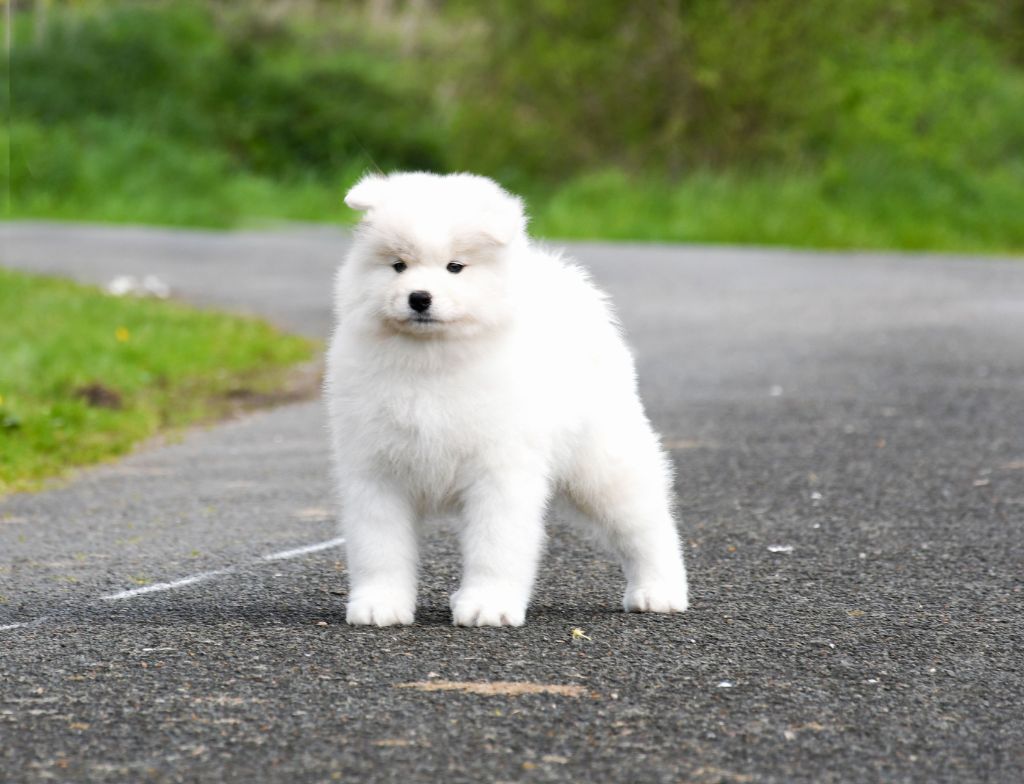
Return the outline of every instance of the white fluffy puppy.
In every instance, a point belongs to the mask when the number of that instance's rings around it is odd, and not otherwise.
[[[347,194],[346,204],[366,213],[336,281],[336,330],[329,348],[326,391],[350,578],[347,622],[382,626],[413,623],[417,588],[417,538],[422,519],[445,516],[456,519],[464,567],[461,585],[450,600],[454,624],[467,626],[522,625],[543,546],[545,510],[554,493],[563,493],[583,511],[622,563],[627,582],[624,604],[627,611],[679,612],[688,608],[687,580],[670,503],[671,468],[639,400],[632,359],[604,294],[594,287],[583,270],[530,243],[521,201],[482,176],[405,173],[365,177]]]

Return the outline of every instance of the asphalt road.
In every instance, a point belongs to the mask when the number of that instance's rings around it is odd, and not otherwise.
[[[331,517],[323,414],[316,401],[252,415],[81,473],[60,489],[0,500],[0,781],[231,781],[958,782],[1020,782],[1024,771],[1024,261],[592,244],[571,249],[613,295],[634,348],[647,407],[680,466],[677,490],[691,578],[692,610],[680,617],[629,616],[619,610],[622,580],[612,563],[557,520],[526,628],[455,629],[446,606],[456,573],[452,542],[440,535],[427,550],[418,623],[403,629],[348,628],[343,622],[344,564]],[[156,273],[184,299],[262,314],[283,326],[317,336],[326,335],[331,271],[345,249],[345,234],[325,229],[239,234],[9,225],[2,228],[1,263],[103,283],[117,273]],[[539,692],[511,696],[503,682],[531,683]]]

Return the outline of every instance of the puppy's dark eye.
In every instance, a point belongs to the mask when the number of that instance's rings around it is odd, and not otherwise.
[[[407,264],[404,262],[399,260],[392,264],[392,268],[397,272],[400,273],[407,269]]]
[[[447,266],[448,271],[453,274],[457,274],[461,272],[465,266],[465,265],[456,261],[451,261]]]

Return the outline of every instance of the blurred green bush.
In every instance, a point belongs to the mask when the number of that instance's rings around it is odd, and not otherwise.
[[[306,49],[307,39],[297,27],[261,25],[258,16],[237,15],[218,20],[211,6],[181,3],[116,5],[105,11],[88,13],[77,18],[59,19],[43,46],[16,46],[10,60],[14,116],[50,125],[73,124],[99,117],[117,120],[181,142],[226,151],[236,164],[255,173],[278,175],[335,168],[365,154],[367,143],[381,166],[441,167],[441,139],[432,121],[429,96],[403,76],[380,68],[380,60],[390,55],[362,45]]]
[[[502,0],[489,6],[490,23],[471,67],[464,67],[453,137],[461,164],[493,171],[525,165],[529,176],[544,172],[560,175],[612,164],[630,171],[660,171],[674,178],[696,168],[804,167],[850,162],[850,170],[882,155],[888,164],[927,165],[946,171],[989,168],[1020,160],[1024,145],[1024,75],[1011,56],[1022,40],[1000,32],[1024,25],[1020,3],[959,3],[936,0],[816,0],[810,3],[797,0],[693,0],[684,4],[612,2],[588,4],[585,15],[571,0]],[[988,35],[979,21],[990,17]]]
[[[647,238],[1006,250],[1024,248],[1024,225],[1013,206],[1024,203],[1024,6],[1014,0],[814,0],[689,0],[685,3],[547,0],[352,1],[100,3],[56,4],[46,36],[34,45],[26,13],[10,61],[13,121],[9,126],[11,215],[227,225],[255,217],[340,219],[340,190],[364,169],[470,169],[497,177],[530,197],[541,229],[575,236],[634,236]]]

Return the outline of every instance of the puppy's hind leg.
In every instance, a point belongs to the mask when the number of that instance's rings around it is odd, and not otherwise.
[[[384,626],[413,624],[415,611],[417,571],[417,536],[413,510],[406,496],[397,488],[377,477],[353,476],[344,483],[342,498],[342,527],[345,538],[350,583],[346,619],[349,624]]]
[[[687,577],[674,517],[670,506],[672,467],[646,420],[625,432],[591,434],[580,448],[567,487],[569,496],[597,526],[599,536],[620,559],[627,582],[624,600],[624,610],[639,612],[683,612],[689,607]]]

